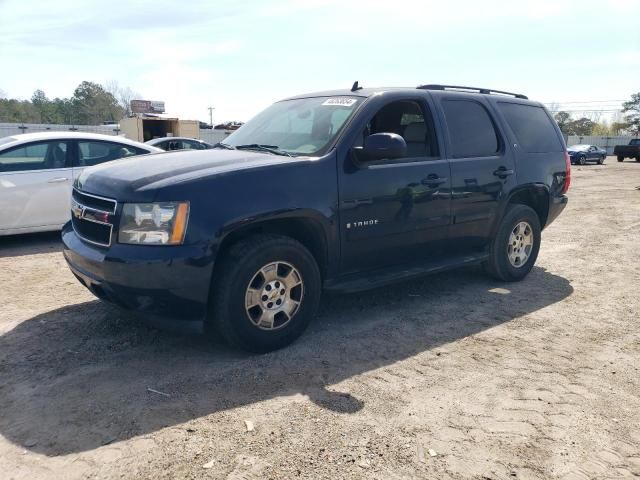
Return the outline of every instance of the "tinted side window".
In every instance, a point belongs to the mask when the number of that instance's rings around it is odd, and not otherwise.
[[[444,100],[442,103],[448,129],[451,146],[451,156],[457,158],[491,156],[497,154],[500,148],[498,136],[492,121],[486,109],[477,102],[465,100]]]
[[[505,102],[498,102],[498,106],[516,137],[521,148],[525,151],[531,153],[556,152],[562,152],[563,148],[556,131],[550,119],[543,108],[529,105],[524,105]]]
[[[53,141],[51,142],[43,142],[30,144],[2,152],[0,152],[0,172],[10,172],[21,171],[42,170],[60,168],[64,168],[68,166],[67,157],[67,143],[63,141]]]
[[[79,166],[93,166],[101,163],[147,152],[141,149],[127,145],[108,142],[96,141],[78,141]]]

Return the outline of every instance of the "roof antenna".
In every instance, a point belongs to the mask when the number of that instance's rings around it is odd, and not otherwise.
[[[358,81],[355,81],[352,86],[351,91],[354,92],[359,90],[364,88],[358,85]]]

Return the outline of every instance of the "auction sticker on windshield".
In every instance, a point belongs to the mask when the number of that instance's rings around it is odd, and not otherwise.
[[[334,97],[328,99],[321,104],[324,106],[341,106],[350,107],[354,105],[358,100],[354,98],[338,97]]]

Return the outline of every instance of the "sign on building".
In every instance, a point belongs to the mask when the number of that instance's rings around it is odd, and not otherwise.
[[[130,104],[132,113],[165,113],[165,105],[163,101],[136,100],[131,100]]]

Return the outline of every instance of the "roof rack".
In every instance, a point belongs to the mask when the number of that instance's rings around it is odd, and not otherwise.
[[[460,90],[464,91],[477,92],[483,94],[497,94],[508,95],[512,96],[516,98],[524,99],[528,99],[528,97],[522,94],[520,94],[498,90],[463,86],[445,85],[433,84],[426,85],[421,85],[417,87],[418,89],[433,90]]]

